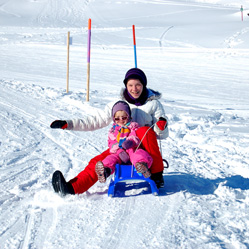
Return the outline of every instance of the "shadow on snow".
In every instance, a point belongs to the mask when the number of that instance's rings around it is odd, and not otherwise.
[[[205,195],[214,194],[215,191],[221,183],[225,186],[235,189],[245,190],[249,190],[249,179],[238,175],[233,176],[225,178],[210,179],[184,173],[170,173],[164,176],[165,186],[159,190],[159,196],[164,196],[174,194],[180,192],[188,192],[192,194],[199,195]],[[142,195],[151,194],[151,191],[149,183],[145,181],[135,182],[129,181],[124,182],[120,182],[116,184],[115,197],[128,197]]]
[[[214,194],[215,189],[216,190],[220,183],[223,183],[223,185],[234,189],[249,190],[249,178],[243,178],[242,176],[238,175],[233,176],[224,178],[210,179],[192,175],[183,173],[171,173],[164,176],[165,184],[164,188],[160,190],[160,195],[168,195],[183,191],[185,191],[194,194],[201,195],[205,195]]]

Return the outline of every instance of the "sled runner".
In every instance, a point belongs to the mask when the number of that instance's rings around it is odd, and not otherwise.
[[[132,180],[146,181],[147,182],[150,184],[151,192],[154,195],[158,195],[159,193],[159,191],[154,181],[149,178],[145,178],[141,173],[138,173],[133,165],[128,165],[116,164],[115,169],[114,177],[111,180],[108,191],[108,196],[110,197],[114,197],[117,189],[117,183],[122,182],[124,182]]]

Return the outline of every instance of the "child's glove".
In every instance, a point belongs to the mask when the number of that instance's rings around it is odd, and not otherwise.
[[[128,154],[126,153],[128,152],[123,151],[119,153],[119,158],[123,161],[121,162],[127,163],[130,159]]]
[[[134,141],[130,140],[125,140],[122,144],[122,148],[126,150],[131,148],[135,146],[135,145]]]
[[[50,126],[51,128],[56,129],[66,129],[68,126],[67,122],[63,120],[56,120],[52,122]]]
[[[167,127],[167,120],[165,118],[161,117],[160,116],[159,121],[156,122],[157,127],[162,131]]]

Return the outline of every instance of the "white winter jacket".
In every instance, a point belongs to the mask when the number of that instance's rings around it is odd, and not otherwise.
[[[124,97],[123,93],[125,89],[121,89],[121,99],[129,104],[131,111],[132,120],[137,123],[141,126],[151,126],[157,122],[160,116],[166,118],[168,124],[168,120],[165,114],[164,109],[162,105],[158,99],[160,99],[162,95],[158,92],[150,89],[148,89],[149,95],[148,93],[148,98],[144,105],[140,106],[137,106],[133,104],[128,103]],[[66,120],[68,124],[67,130],[83,131],[91,131],[102,128],[109,125],[112,121],[112,106],[119,100],[116,100],[106,105],[104,109],[98,109],[91,115],[87,115],[81,118],[82,119]],[[153,128],[156,134],[158,139],[164,139],[168,137],[168,126],[162,132],[157,125],[154,125]]]

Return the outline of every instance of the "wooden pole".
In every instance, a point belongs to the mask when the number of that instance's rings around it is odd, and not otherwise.
[[[87,90],[86,101],[89,101],[89,96],[90,80],[90,56],[91,40],[91,20],[89,17],[88,24],[88,42],[87,57]]]
[[[67,80],[66,89],[66,93],[70,92],[69,91],[69,54],[70,40],[70,32],[68,32],[67,41]]]

